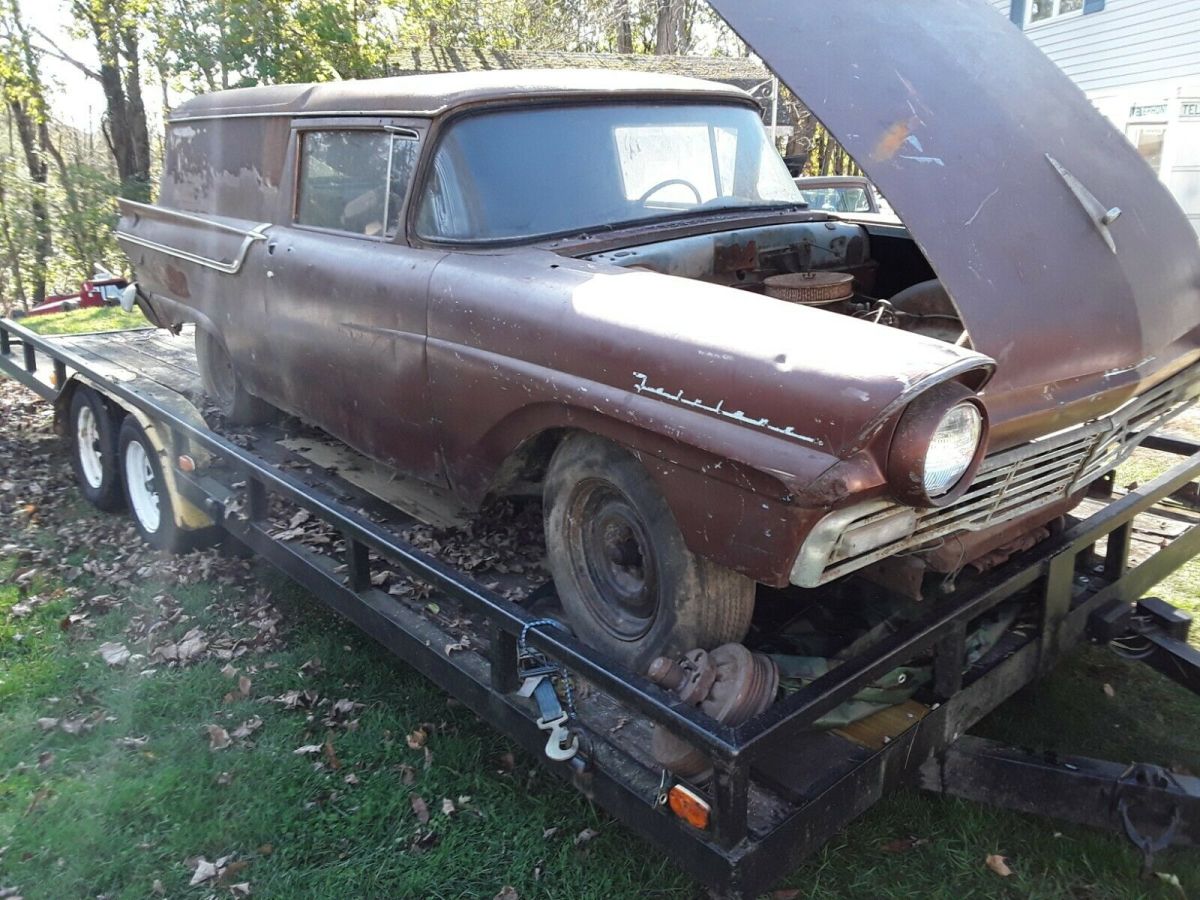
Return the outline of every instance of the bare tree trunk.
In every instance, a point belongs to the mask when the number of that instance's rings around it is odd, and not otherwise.
[[[32,278],[32,292],[35,302],[43,301],[46,291],[47,263],[53,250],[51,225],[46,198],[48,179],[48,166],[37,141],[37,127],[28,106],[21,101],[13,100],[9,102],[10,113],[15,121],[31,184],[30,210],[33,219],[35,238]]]
[[[681,44],[684,28],[685,0],[658,0],[658,11],[656,23],[656,36],[655,55],[674,55],[680,52]]]
[[[121,183],[120,196],[146,201],[150,193],[150,140],[140,82],[140,52],[137,20],[127,20],[121,0],[98,0],[90,5],[81,0],[74,0],[73,12],[77,20],[87,24],[93,35],[100,64],[96,71],[58,51],[58,55],[100,83],[106,99],[106,119],[102,128],[103,135],[115,162]]]
[[[823,176],[829,174],[829,169],[834,142],[832,138],[823,127],[821,130],[822,142],[820,157],[819,170],[818,174]]]
[[[617,0],[616,5],[617,22],[616,26],[617,36],[617,52],[625,54],[633,54],[633,37],[631,15],[629,0]]]
[[[8,216],[6,190],[1,178],[0,181],[0,236],[3,240],[7,258],[18,300],[22,308],[27,310],[30,306],[24,288],[23,275],[20,260],[20,254],[13,237],[11,224]]]

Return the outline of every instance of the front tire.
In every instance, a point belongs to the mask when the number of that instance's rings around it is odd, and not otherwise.
[[[211,544],[220,537],[221,530],[215,526],[196,530],[185,530],[176,524],[170,493],[166,488],[163,473],[158,455],[143,429],[133,416],[127,416],[121,426],[119,437],[119,458],[126,499],[135,527],[143,540],[157,549],[172,553],[181,553]]]
[[[195,342],[198,367],[205,392],[230,424],[237,425],[252,425],[263,424],[274,419],[275,410],[271,405],[248,392],[239,377],[227,351],[219,339],[202,328],[197,326],[195,333]]]
[[[86,500],[95,507],[106,512],[118,511],[124,504],[118,455],[117,427],[112,414],[101,396],[91,389],[80,385],[75,389],[69,409],[72,458],[72,467],[81,492]]]
[[[566,437],[551,461],[544,487],[544,514],[549,566],[569,623],[584,642],[609,654],[635,672],[643,673],[654,658],[742,640],[749,628],[754,604],[755,582],[689,551],[667,503],[642,465],[624,449],[596,436],[580,433]]]

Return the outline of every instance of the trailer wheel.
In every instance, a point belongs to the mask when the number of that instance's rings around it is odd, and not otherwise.
[[[643,466],[631,455],[612,443],[592,435],[578,434],[568,437],[554,453],[544,485],[544,514],[549,566],[571,626],[584,642],[605,652],[640,674],[654,658],[742,640],[749,627],[754,605],[755,582],[689,551],[667,504]]]
[[[122,423],[119,436],[119,456],[126,500],[136,529],[147,543],[158,549],[173,553],[181,553],[214,543],[220,536],[221,529],[214,527],[196,530],[181,529],[175,521],[170,494],[166,489],[160,459],[140,424],[130,415]]]
[[[225,348],[218,338],[198,326],[195,332],[195,340],[198,368],[205,391],[231,425],[251,425],[267,423],[274,418],[275,410],[270,404],[251,394],[245,389]]]
[[[92,389],[80,385],[74,391],[69,409],[72,458],[72,465],[79,488],[87,501],[100,510],[111,512],[118,510],[124,503],[118,459],[118,444],[116,424],[103,399]]]

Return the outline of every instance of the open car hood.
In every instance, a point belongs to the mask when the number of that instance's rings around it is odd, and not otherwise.
[[[838,0],[711,0],[714,8],[811,110],[863,168],[899,214],[958,307],[976,348],[998,361],[989,395],[1046,389],[1051,400],[1138,384],[1160,370],[1180,365],[1200,347],[1200,242],[1174,200],[1129,142],[1103,118],[1075,85],[1013,25],[983,0]]]

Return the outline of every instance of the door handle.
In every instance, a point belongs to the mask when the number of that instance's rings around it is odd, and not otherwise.
[[[273,255],[277,246],[277,241],[270,241],[267,245],[267,253]]]

